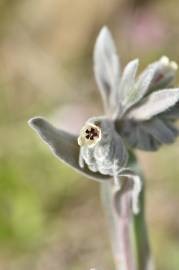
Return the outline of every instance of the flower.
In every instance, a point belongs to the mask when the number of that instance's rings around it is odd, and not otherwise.
[[[119,189],[121,176],[133,179],[132,198],[133,209],[134,213],[138,213],[139,209],[138,204],[138,196],[142,187],[140,179],[137,174],[128,167],[128,151],[133,151],[134,148],[142,149],[146,151],[152,151],[156,150],[163,144],[169,144],[174,142],[179,133],[174,124],[179,116],[179,88],[173,88],[173,84],[176,74],[177,64],[164,56],[157,61],[149,65],[136,80],[136,75],[139,63],[138,58],[128,63],[122,74],[115,46],[109,30],[105,26],[101,31],[97,39],[94,51],[94,70],[97,83],[103,100],[106,116],[94,117],[89,119],[81,130],[79,137],[54,127],[45,119],[41,117],[32,118],[29,122],[30,126],[35,129],[41,137],[58,157],[76,170],[90,178],[100,181],[106,181],[114,177],[114,183]]]
[[[81,130],[80,132],[80,136],[78,138],[78,143],[80,146],[87,145],[90,147],[97,145],[95,144],[101,140],[101,131],[100,127],[97,126],[91,123],[87,123]]]

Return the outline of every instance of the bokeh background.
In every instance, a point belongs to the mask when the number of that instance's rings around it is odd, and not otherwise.
[[[101,27],[105,24],[110,28],[114,36],[119,51],[122,66],[135,57],[141,58],[140,69],[144,68],[148,63],[157,59],[162,55],[168,55],[171,59],[179,62],[179,4],[178,0],[142,0],[80,0],[76,1],[64,0],[0,0],[0,151],[0,270],[58,270],[82,270],[95,267],[99,270],[105,270],[114,269],[107,232],[107,226],[100,203],[98,184],[82,177],[58,161],[49,151],[48,147],[41,142],[27,124],[27,120],[33,116],[40,115],[44,116],[60,127],[76,132],[89,116],[102,114],[102,105],[93,74],[92,51],[96,37]],[[179,140],[174,145],[163,147],[158,153],[150,153],[138,152],[147,180],[147,218],[150,230],[150,235],[153,252],[157,266],[157,270],[179,270],[179,218],[178,214],[179,204]]]

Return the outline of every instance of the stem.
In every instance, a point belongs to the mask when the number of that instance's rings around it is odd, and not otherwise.
[[[114,206],[113,199],[113,188],[111,183],[107,181],[101,184],[101,190],[103,205],[105,209],[106,214],[108,218],[109,228],[110,226],[111,241],[116,270],[136,270],[135,265],[134,259],[134,255],[132,249],[131,239],[130,234],[130,213],[129,213],[131,205],[130,204],[130,198],[128,193],[124,193],[121,197],[120,204],[120,215],[118,215]]]
[[[143,182],[143,188],[140,194],[140,199],[139,197],[140,205],[140,210],[139,214],[134,216],[134,231],[136,243],[136,253],[138,265],[138,270],[152,270],[155,268],[154,267],[151,256],[149,241],[148,236],[147,227],[145,217],[145,190],[144,181]],[[142,174],[143,173],[140,173],[140,177],[144,180],[144,178]]]
[[[120,205],[120,216],[116,211],[113,201],[113,193],[114,191],[111,182],[105,181],[107,182],[102,183],[101,186],[102,201],[107,216],[110,229],[112,247],[116,269],[117,270],[136,270],[135,260],[134,255],[132,248],[132,244],[130,232],[130,226],[131,222],[130,213],[131,208],[130,201],[129,193],[127,192],[122,193],[119,203]],[[145,218],[145,209],[144,196],[145,190],[143,181],[143,187],[139,197],[140,203],[140,211],[138,215],[134,215],[133,220],[134,225],[133,227],[135,236],[136,246],[136,250],[137,270],[154,270],[150,253],[150,249]],[[139,173],[143,180],[143,176],[141,176],[141,173],[135,163],[131,166]]]

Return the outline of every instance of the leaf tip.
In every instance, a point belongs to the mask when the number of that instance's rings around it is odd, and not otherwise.
[[[97,37],[106,37],[110,35],[111,35],[109,28],[105,25],[101,28],[101,29],[99,33],[99,36]]]
[[[97,38],[96,45],[97,48],[102,48],[100,47],[105,45],[104,44],[113,42],[112,40],[112,36],[110,31],[108,27],[107,26],[103,26],[99,33]]]
[[[130,62],[128,63],[131,63],[134,69],[135,67],[136,71],[136,73],[139,65],[139,60],[140,59],[136,58]]]
[[[134,63],[139,64],[139,58],[136,58],[132,61],[134,61]]]
[[[28,120],[28,124],[31,128],[36,129],[42,126],[45,120],[43,117],[37,116],[39,117],[34,117]]]

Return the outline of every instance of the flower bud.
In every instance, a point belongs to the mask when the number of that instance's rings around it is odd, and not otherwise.
[[[175,78],[176,72],[178,68],[178,66],[176,62],[172,61],[171,62],[167,56],[163,56],[153,65],[156,65],[156,71],[154,77],[150,86],[150,91],[166,88],[172,85],[173,82]]]

